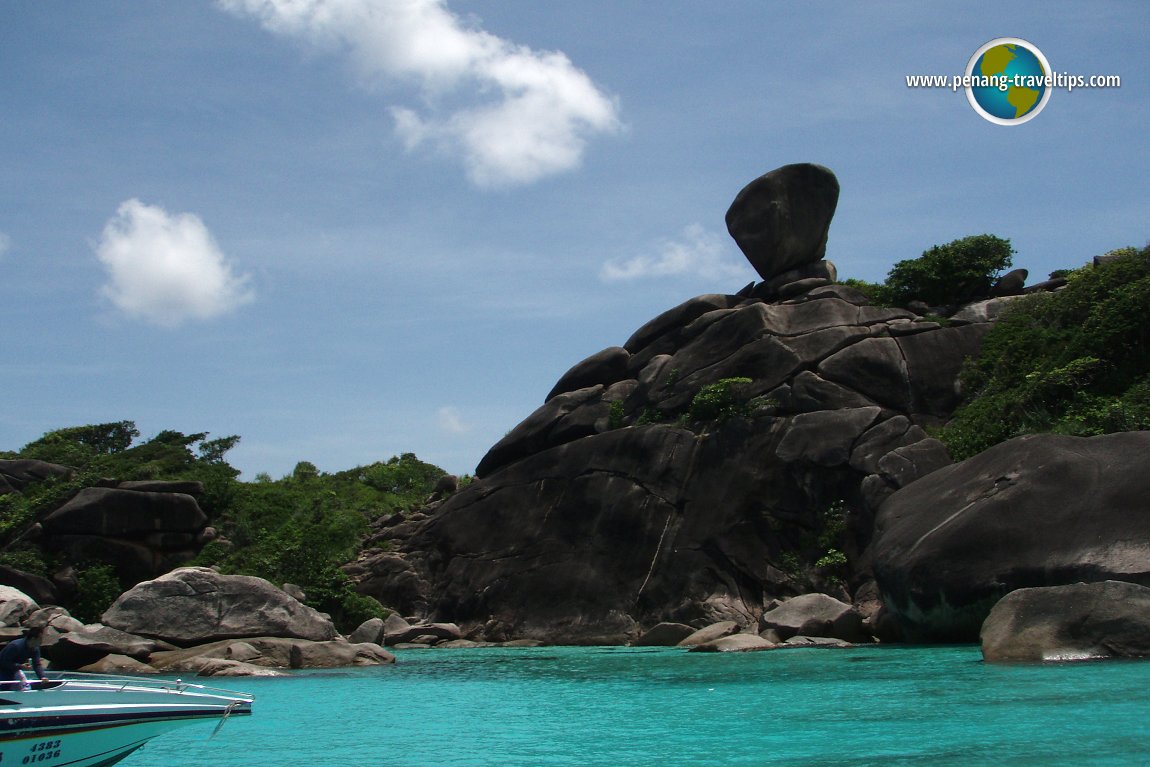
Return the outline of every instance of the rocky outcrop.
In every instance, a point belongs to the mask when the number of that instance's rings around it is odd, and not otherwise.
[[[874,572],[888,610],[899,620],[908,640],[976,642],[984,620],[996,602],[1014,589],[1114,580],[1150,585],[1150,510],[1145,503],[1150,491],[1150,432],[1128,432],[1088,438],[1048,435],[1025,436],[1000,444],[964,462],[939,469],[925,481],[912,483],[892,495],[881,508],[876,522]]]
[[[181,568],[154,580],[141,583],[119,597],[104,614],[103,623],[129,633],[163,640],[179,646],[246,637],[267,636],[316,641],[333,640],[336,636],[335,628],[328,617],[299,602],[265,580],[251,576],[223,575],[207,568]]]
[[[789,166],[749,184],[732,206],[728,220],[738,243],[766,279],[734,293],[701,295],[664,312],[635,331],[621,346],[612,346],[576,364],[560,378],[539,407],[489,450],[476,469],[478,479],[428,510],[427,516],[381,529],[361,557],[345,568],[360,590],[405,615],[457,623],[468,638],[492,641],[520,638],[566,643],[627,643],[661,622],[700,627],[726,620],[750,630],[777,599],[814,591],[869,594],[873,515],[890,494],[951,462],[945,448],[925,430],[948,420],[959,400],[958,376],[964,360],[977,352],[990,323],[971,321],[945,327],[907,310],[872,306],[858,290],[833,283],[836,269],[822,257],[838,190],[832,173],[816,166]]]
[[[202,675],[270,675],[277,669],[375,665],[395,663],[395,656],[377,643],[344,639],[336,634],[325,617],[304,606],[290,603],[291,598],[259,579],[242,576],[208,576],[209,571],[193,568],[177,571],[161,585],[144,589],[153,599],[136,594],[119,601],[108,617],[120,627],[101,624],[83,625],[60,607],[39,608],[25,593],[0,586],[0,641],[20,637],[24,626],[43,627],[43,654],[53,670],[80,670],[97,673],[196,673]],[[173,581],[189,587],[176,598],[170,593]],[[447,635],[448,626],[418,627]],[[203,617],[214,609],[220,616],[214,621]],[[180,639],[181,647],[167,639]]]
[[[981,627],[980,638],[984,660],[991,662],[1058,662],[1115,658],[1150,658],[1150,588],[1127,582],[1105,581],[1051,587],[1019,589],[1010,593],[995,605]]]

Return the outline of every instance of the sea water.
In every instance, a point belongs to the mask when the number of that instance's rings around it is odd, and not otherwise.
[[[1150,765],[1150,662],[1122,661],[1050,665],[996,665],[983,663],[977,647],[871,647],[848,649],[796,649],[749,653],[690,653],[679,649],[575,648],[401,650],[395,666],[299,672],[288,678],[228,680],[231,687],[256,694],[255,715],[230,721],[209,741],[213,725],[203,722],[163,736],[124,762],[124,767],[256,767],[352,765],[356,767],[555,767],[735,765],[846,765]]]

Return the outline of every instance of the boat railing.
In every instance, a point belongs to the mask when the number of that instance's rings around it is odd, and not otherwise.
[[[250,693],[186,682],[179,678],[156,678],[68,671],[69,672],[47,672],[46,678],[53,688],[60,689],[98,686],[102,688],[117,688],[122,691],[132,688],[180,693],[186,692],[220,696],[250,702],[254,701],[254,695]],[[32,680],[31,684],[35,689],[37,682]],[[20,683],[0,683],[2,685]]]

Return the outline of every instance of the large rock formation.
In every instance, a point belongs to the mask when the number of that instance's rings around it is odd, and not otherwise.
[[[1127,582],[1105,581],[1052,587],[1020,589],[1010,593],[995,605],[981,628],[982,653],[985,660],[991,662],[1058,662],[1115,658],[1150,658],[1150,588]]]
[[[977,351],[988,323],[942,327],[908,311],[875,307],[853,288],[830,284],[835,269],[821,259],[838,186],[829,171],[813,166],[791,166],[750,185],[731,208],[737,239],[769,280],[736,293],[698,296],[654,318],[624,341],[577,364],[559,379],[541,406],[488,452],[477,468],[478,479],[435,507],[427,518],[395,525],[376,539],[389,547],[368,551],[347,569],[362,591],[407,615],[457,622],[468,635],[496,641],[517,636],[566,643],[625,642],[662,621],[702,626],[725,619],[752,626],[774,599],[825,588],[840,593],[866,585],[873,514],[890,493],[951,462],[944,448],[923,429],[946,421],[958,400],[957,377],[964,359]]]
[[[100,562],[112,564],[123,581],[132,582],[155,577],[191,560],[200,549],[207,518],[190,492],[203,493],[199,483],[124,483],[125,486],[84,488],[70,500],[43,519],[44,545],[68,561],[79,562]]]
[[[1048,435],[1025,436],[1001,444],[963,462],[938,470],[926,481],[911,484],[892,495],[877,516],[874,571],[888,606],[900,620],[908,638],[927,641],[974,641],[993,604],[1014,589],[1113,579],[1150,585],[1150,439],[1150,432],[1128,432],[1088,438]]]

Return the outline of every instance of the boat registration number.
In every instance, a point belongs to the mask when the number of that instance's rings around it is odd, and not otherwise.
[[[37,742],[30,747],[28,754],[23,757],[22,764],[33,764],[59,758],[61,754],[61,740],[56,739]],[[4,758],[0,755],[0,762]]]

